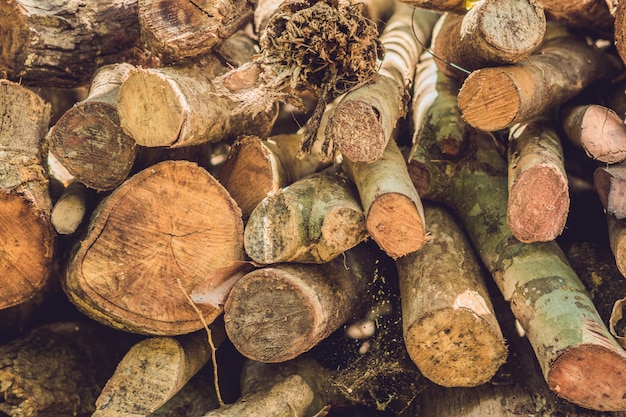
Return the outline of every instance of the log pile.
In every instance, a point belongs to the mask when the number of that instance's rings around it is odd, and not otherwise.
[[[569,2],[558,0],[271,0],[247,1],[103,0],[84,2],[6,0],[0,4],[0,412],[10,417],[285,416],[625,416],[626,404],[626,3],[600,0]]]

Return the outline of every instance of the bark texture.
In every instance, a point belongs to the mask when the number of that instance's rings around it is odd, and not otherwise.
[[[612,15],[611,9],[608,1],[596,0],[583,0],[575,2],[569,2],[561,0],[538,0],[540,4],[544,7],[546,14],[550,19],[558,21],[562,24],[571,28],[580,30],[589,35],[603,39],[613,39],[614,33],[615,19]]]
[[[593,176],[593,182],[599,198],[602,205],[608,214],[613,216],[619,220],[626,218],[626,202],[623,197],[626,193],[626,163],[622,162],[608,166],[602,166],[595,169]]]

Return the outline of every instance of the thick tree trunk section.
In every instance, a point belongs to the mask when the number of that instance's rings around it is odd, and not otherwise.
[[[537,0],[544,7],[546,15],[551,19],[555,20],[568,27],[581,30],[585,33],[594,37],[611,40],[614,35],[614,28],[615,20],[609,8],[608,1],[600,0],[582,0],[574,2],[561,0]]]
[[[221,166],[216,178],[225,186],[242,211],[243,218],[247,219],[258,204],[267,196],[274,193],[300,179],[328,167],[330,162],[323,161],[319,153],[313,152],[301,158],[297,157],[302,139],[302,134],[294,133],[273,136],[265,140],[255,135],[239,137],[230,148],[225,162]]]
[[[0,309],[10,307],[25,301],[37,293],[45,284],[48,278],[53,255],[54,233],[50,220],[51,210],[51,202],[48,189],[48,180],[44,159],[47,154],[44,139],[50,116],[50,106],[34,93],[22,86],[6,80],[0,80],[0,243],[3,249],[0,258]]]
[[[147,47],[165,63],[174,63],[183,59],[196,57],[208,53],[218,44],[232,35],[247,22],[252,19],[254,3],[247,0],[215,1],[140,0],[138,6],[138,17],[141,30],[141,35]]]
[[[364,213],[360,205],[354,185],[345,178],[331,172],[321,172],[299,180],[263,199],[252,212],[244,229],[244,245],[246,252],[251,259],[261,264],[269,264],[281,262],[324,263],[329,261],[355,246],[367,238]]]
[[[92,80],[88,97],[68,110],[49,131],[48,138],[50,150],[64,167],[79,181],[91,188],[100,191],[112,190],[126,179],[136,158],[136,142],[122,130],[117,109],[120,87],[134,67],[129,64],[122,63],[105,66],[99,69]]]
[[[436,61],[441,72],[462,80],[472,71],[485,67],[517,63],[532,54],[542,41],[546,28],[546,20],[542,7],[534,0],[483,0],[464,15],[449,13],[444,14],[437,23],[433,31],[432,50],[441,60]],[[466,70],[461,71],[447,63],[451,63]]]
[[[243,228],[241,212],[227,192],[207,171],[188,161],[165,161],[144,170],[128,179],[106,198],[94,212],[86,236],[76,246],[63,281],[64,289],[73,303],[83,312],[94,319],[114,327],[143,334],[172,335],[189,333],[202,327],[201,316],[208,324],[221,314],[221,308],[208,305],[194,306],[187,296],[196,285],[209,282],[215,289],[231,277],[218,273],[243,259]]]
[[[626,159],[626,126],[623,119],[613,110],[599,104],[587,104],[583,105],[576,105],[564,106],[561,110],[562,127],[569,139],[592,159],[609,164],[617,163]]]
[[[570,206],[568,179],[564,164],[564,157],[560,139],[549,120],[537,119],[527,123],[515,126],[510,130],[508,150],[508,189],[507,222],[512,233],[520,241],[528,243],[555,240],[562,232],[566,223]]]
[[[506,224],[507,181],[506,164],[488,134],[477,131],[473,138],[473,148],[458,162],[443,161],[427,141],[411,156],[410,166],[416,186],[423,196],[441,201],[450,205],[459,217],[480,256],[528,337],[549,387],[561,397],[581,406],[596,410],[626,411],[626,391],[616,387],[626,387],[626,353],[616,342],[600,318],[580,279],[567,262],[564,254],[555,242],[525,244],[515,238]]]
[[[626,193],[626,161],[608,166],[602,166],[595,169],[593,177],[593,182],[601,203],[607,213],[619,220],[626,218],[626,203],[624,196]]]
[[[458,95],[459,106],[465,121],[475,128],[487,131],[494,131],[504,129],[538,116],[575,96],[592,83],[602,80],[611,80],[622,71],[623,65],[616,57],[604,52],[580,39],[573,37],[554,24],[548,27],[544,41],[534,54],[514,65],[479,69],[467,77]],[[563,65],[566,60],[570,65]]]
[[[18,338],[0,347],[0,412],[11,417],[35,417],[74,416],[81,417],[90,416],[94,409],[94,404],[103,384],[113,371],[117,362],[132,343],[133,338],[94,323],[64,322],[41,326]]]
[[[227,334],[237,350],[250,359],[262,362],[280,362],[292,359],[309,350],[347,321],[356,318],[366,307],[364,299],[374,277],[375,257],[366,244],[361,244],[344,255],[324,264],[300,264],[292,263],[278,264],[253,271],[241,278],[231,290],[224,307],[224,317]]]
[[[366,217],[366,227],[372,239],[390,256],[394,259],[420,249],[426,240],[425,224],[422,203],[408,173],[405,160],[395,141],[390,140],[382,157],[373,163],[359,162],[352,162],[347,159],[343,161],[342,168],[347,175],[356,185]]]
[[[0,57],[0,72],[12,80],[20,80],[27,85],[59,87],[72,87],[87,83],[95,71],[109,55],[117,54],[132,47],[140,35],[136,0],[96,0],[82,3],[59,0],[43,2],[31,2],[20,0],[8,0],[0,3],[0,38],[2,42]]]
[[[477,386],[490,380],[507,358],[507,348],[490,299],[478,261],[468,240],[452,216],[442,207],[429,204],[424,206],[426,219],[431,237],[422,249],[397,260],[402,306],[404,340],[409,354],[424,376],[437,384],[448,387]]]
[[[398,120],[406,115],[410,98],[410,91],[416,66],[423,48],[415,38],[425,43],[429,41],[432,28],[438,16],[428,11],[413,13],[410,6],[398,4],[385,29],[380,38],[385,48],[385,55],[377,75],[372,81],[349,92],[337,104],[325,130],[325,136],[331,139],[343,157],[356,162],[373,162],[381,157],[388,142],[392,139]],[[413,30],[419,32],[414,35]]]

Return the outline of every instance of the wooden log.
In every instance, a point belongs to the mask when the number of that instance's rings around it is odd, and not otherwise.
[[[368,237],[365,222],[365,216],[361,207],[354,185],[345,178],[335,173],[321,172],[301,179],[282,189],[264,198],[251,213],[244,230],[244,247],[247,254],[251,259],[260,264],[269,264],[282,262],[323,263],[331,260],[360,243]]]
[[[208,362],[211,356],[211,348],[204,329],[190,334],[176,337],[153,337],[144,339],[132,346],[122,359],[102,390],[95,403],[95,411],[91,417],[147,416],[159,410],[185,386]],[[219,346],[226,338],[222,323],[221,328],[214,323],[211,327],[212,344]]]
[[[563,130],[572,143],[584,151],[592,159],[609,164],[617,163],[626,159],[626,126],[623,119],[613,110],[600,104],[573,104],[564,106],[560,110]]]
[[[207,171],[188,161],[165,161],[150,167],[131,177],[111,193],[94,211],[85,237],[79,241],[74,249],[62,283],[69,298],[81,311],[94,319],[114,327],[138,333],[156,335],[172,335],[189,333],[201,329],[203,321],[210,323],[221,314],[221,307],[207,304],[197,308],[189,298],[189,293],[200,283],[216,289],[231,277],[227,274],[219,274],[220,269],[224,270],[243,260],[243,228],[241,212],[227,192]]]
[[[85,218],[89,216],[94,197],[81,182],[74,181],[64,188],[63,193],[53,206],[51,213],[51,223],[58,234],[64,235],[75,233]]]
[[[626,392],[615,387],[626,386],[625,374],[626,354],[611,335],[599,316],[580,279],[567,262],[564,254],[555,241],[526,244],[516,239],[506,224],[507,183],[505,162],[490,136],[484,132],[475,131],[471,150],[458,162],[442,160],[427,140],[410,158],[410,167],[417,188],[424,197],[438,200],[450,205],[458,216],[480,256],[528,337],[549,387],[559,396],[578,405],[595,410],[626,411]]]
[[[53,257],[54,233],[50,220],[51,203],[48,187],[48,178],[44,163],[44,139],[50,116],[50,106],[34,93],[21,85],[5,80],[0,80],[0,196],[0,239],[3,249],[0,259],[0,268],[2,272],[0,296],[0,309],[8,308],[27,300],[36,294],[45,284],[48,278]]]
[[[9,0],[0,4],[0,37],[3,43],[0,56],[0,72],[13,81],[19,80],[27,85],[59,87],[73,87],[87,83],[95,71],[106,57],[131,48],[139,38],[140,32],[137,10],[137,2],[132,0],[99,0],[86,3],[75,3],[56,0],[44,4],[18,0]]]
[[[614,31],[615,19],[612,14],[609,2],[601,0],[583,0],[576,2],[571,2],[560,0],[538,0],[545,10],[546,15],[552,20],[559,22],[563,25],[597,38],[612,40],[614,35]]]
[[[287,361],[309,350],[347,321],[355,319],[366,307],[363,300],[374,277],[376,253],[365,243],[346,252],[344,256],[323,264],[305,264],[289,263],[277,264],[252,271],[240,279],[231,290],[224,306],[224,318],[226,331],[235,348],[246,357],[256,361],[269,363]]]
[[[254,134],[264,137],[269,135],[277,112],[277,106],[273,103],[258,105],[253,101],[252,110],[247,107],[234,92],[257,82],[259,73],[237,73],[238,77],[232,77],[221,81],[222,88],[214,83],[216,76],[226,73],[228,68],[215,53],[205,55],[191,63],[153,69],[135,68],[121,86],[118,101],[118,108],[122,129],[141,146],[154,147],[175,147],[195,145],[210,142],[231,141],[243,134]],[[254,52],[253,41],[240,35],[229,41],[237,51],[245,51],[249,60]]]
[[[389,20],[380,38],[385,50],[385,55],[378,71],[378,75],[372,81],[352,90],[339,100],[325,129],[325,135],[345,158],[357,162],[373,162],[382,156],[387,144],[391,140],[398,121],[406,115],[410,98],[410,91],[416,66],[423,48],[416,37],[425,43],[429,42],[431,32],[438,15],[428,11],[412,12],[412,8],[404,4],[398,4],[394,13]]]
[[[475,386],[488,382],[507,359],[507,348],[491,302],[477,258],[466,236],[450,213],[440,206],[426,204],[425,212],[430,238],[422,249],[397,260],[402,308],[403,334],[408,353],[423,375],[435,383],[446,387]]]
[[[600,201],[606,212],[619,220],[626,218],[626,201],[623,199],[626,192],[626,163],[622,162],[608,166],[600,166],[594,171],[593,178],[593,182]]]
[[[617,219],[612,215],[608,214],[606,215],[607,221],[609,240],[609,244],[615,259],[616,266],[623,276],[626,278],[626,222]]]
[[[352,162],[346,158],[342,163],[342,168],[346,174],[357,187],[362,206],[365,212],[367,230],[372,239],[390,256],[395,259],[420,249],[426,240],[425,224],[422,203],[420,197],[411,181],[404,158],[395,141],[391,140],[388,144],[382,157],[373,163],[359,162]]]
[[[555,240],[562,232],[566,223],[570,206],[568,179],[564,163],[564,157],[560,139],[551,122],[544,119],[536,119],[526,123],[514,126],[510,129],[508,149],[508,186],[507,223],[513,235],[522,242],[528,243]]]
[[[135,141],[122,130],[118,111],[118,100],[121,85],[135,67],[129,64],[122,63],[104,66],[98,69],[90,85],[90,89],[86,99],[76,104],[66,112],[49,131],[47,138],[51,151],[64,167],[79,181],[91,188],[100,191],[112,190],[126,179],[134,163],[137,151]]]
[[[517,63],[531,55],[542,41],[546,30],[546,18],[542,7],[534,0],[519,1],[515,0],[502,1],[494,0],[485,0],[480,2],[465,14],[445,13],[439,20],[433,30],[432,43],[432,52],[440,58],[436,62],[442,73],[464,80],[470,72],[480,68]]]
[[[487,131],[494,131],[511,127],[516,123],[526,121],[553,109],[557,105],[565,102],[578,94],[586,87],[601,80],[611,80],[623,71],[623,64],[615,57],[586,42],[567,33],[563,29],[553,24],[548,27],[543,42],[534,54],[514,65],[479,69],[467,77],[458,95],[459,107],[466,122],[475,128]],[[567,66],[561,65],[565,59],[572,64]]]
[[[227,157],[216,176],[238,204],[242,211],[243,218],[247,219],[255,208],[266,196],[276,193],[281,189],[306,176],[322,170],[330,165],[330,161],[324,161],[319,152],[313,152],[301,158],[297,157],[301,142],[303,137],[301,133],[274,135],[265,140],[255,135],[244,136],[237,139],[229,149]]]
[[[400,0],[400,1],[413,7],[421,8],[438,12],[450,12],[458,14],[463,14],[473,7],[473,5],[478,2],[475,0]]]
[[[105,380],[113,371],[117,362],[136,338],[90,322],[60,322],[41,326],[12,341],[0,346],[0,393],[3,399],[0,403],[0,412],[11,417],[26,417],[71,415],[81,417],[90,416],[94,409],[94,402]]]
[[[191,2],[171,0],[139,0],[138,5],[138,19],[141,30],[141,35],[147,47],[165,63],[174,63],[187,58],[193,58],[210,52],[215,46],[235,33],[246,23],[251,20],[255,3],[247,0],[237,0],[225,2],[208,1],[198,2]]]

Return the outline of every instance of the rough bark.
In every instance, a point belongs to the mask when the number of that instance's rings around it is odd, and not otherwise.
[[[292,359],[309,350],[347,321],[356,318],[366,307],[364,298],[373,279],[376,266],[375,254],[366,244],[362,244],[326,264],[307,264],[285,263],[258,269],[247,274],[238,281],[230,292],[224,307],[224,319],[227,333],[234,346],[246,357],[261,362],[280,362]]]
[[[247,219],[258,204],[267,196],[274,193],[300,179],[328,167],[330,162],[323,161],[319,153],[314,152],[301,158],[296,157],[303,137],[300,133],[275,135],[264,140],[256,135],[244,136],[237,139],[230,148],[226,160],[220,167],[217,177],[238,204],[242,211],[243,218]]]
[[[135,141],[122,130],[118,111],[118,103],[120,86],[135,67],[129,64],[123,63],[110,65],[99,68],[91,82],[89,93],[86,99],[76,104],[66,112],[49,131],[47,138],[50,145],[50,150],[58,160],[76,179],[89,187],[99,191],[112,190],[126,179],[133,165],[137,153]]]
[[[243,98],[236,96],[236,92],[258,82],[258,72],[253,70],[249,72],[240,71],[234,76],[223,78],[219,87],[215,82],[216,77],[227,72],[229,68],[219,60],[217,53],[210,53],[199,58],[192,63],[184,63],[156,69],[135,69],[120,87],[118,109],[123,130],[140,145],[150,147],[168,146],[173,147],[187,146],[210,142],[231,141],[240,135],[253,134],[263,137],[268,136],[277,113],[277,107],[274,102],[258,104],[253,97]],[[246,52],[249,60],[254,51],[252,40],[242,35],[228,39],[230,45],[236,44],[232,49]]]
[[[301,179],[282,189],[264,198],[252,212],[244,229],[244,245],[247,255],[258,264],[269,264],[283,262],[322,263],[328,262],[361,242],[367,238],[364,213],[360,205],[354,185],[345,178],[332,172],[321,172]]]
[[[626,411],[626,392],[618,387],[626,386],[626,353],[616,342],[602,321],[582,282],[567,262],[562,251],[555,241],[526,244],[516,239],[506,224],[507,181],[506,164],[491,138],[483,132],[475,131],[471,149],[459,162],[443,161],[430,142],[425,141],[410,158],[410,167],[417,188],[424,197],[438,200],[450,205],[458,216],[483,261],[528,337],[549,387],[562,398],[581,406],[596,410]]]
[[[601,203],[607,213],[619,220],[626,218],[626,201],[623,199],[626,192],[626,163],[622,162],[608,166],[602,166],[595,169],[593,176],[593,182]]]
[[[544,7],[546,14],[551,20],[555,20],[566,26],[583,32],[594,37],[598,37],[604,39],[612,40],[614,35],[614,26],[615,20],[611,12],[608,1],[598,0],[583,0],[575,2],[571,2],[562,0],[538,0],[540,4]]]
[[[421,250],[397,260],[402,308],[402,317],[404,340],[409,354],[423,375],[435,383],[447,387],[475,386],[488,382],[507,359],[507,348],[489,296],[478,260],[466,236],[450,213],[440,206],[428,204],[424,207],[430,238]]]
[[[221,1],[201,1],[155,0],[139,0],[138,5],[138,18],[142,37],[147,47],[165,63],[174,63],[183,59],[196,57],[208,53],[218,44],[232,35],[253,17],[254,2],[246,0]]]
[[[0,37],[2,44],[0,59],[0,72],[13,81],[21,80],[26,85],[61,87],[72,87],[87,83],[97,68],[111,55],[118,54],[133,47],[140,35],[136,0],[99,0],[82,3],[59,0],[40,2],[31,2],[19,0],[8,0],[0,3]]]
[[[610,247],[615,259],[616,266],[623,276],[626,277],[626,222],[618,220],[613,216],[607,213],[607,221]]]
[[[331,140],[343,157],[356,162],[373,162],[381,157],[387,144],[391,140],[398,121],[406,115],[410,98],[410,91],[416,66],[423,48],[416,36],[423,42],[427,43],[438,15],[428,11],[412,12],[412,7],[399,3],[380,37],[385,50],[385,55],[378,71],[378,76],[371,81],[349,92],[340,99],[325,129],[325,137]],[[414,35],[413,30],[419,32]]]
[[[613,110],[600,104],[575,104],[561,108],[560,112],[563,130],[569,139],[578,147],[584,150],[590,158],[608,164],[618,163],[626,159],[626,126],[623,119]]]
[[[566,223],[570,206],[568,179],[564,164],[564,156],[559,136],[549,121],[544,119],[537,119],[523,124],[514,126],[510,131],[508,146],[508,190],[507,223],[514,236],[521,241],[527,243],[553,240],[562,233]]]
[[[408,173],[405,160],[395,141],[391,140],[388,144],[382,157],[373,163],[359,162],[352,162],[347,159],[342,162],[342,169],[357,187],[362,206],[365,212],[367,230],[372,239],[390,256],[394,259],[420,249],[425,241],[425,224],[422,203]]]
[[[94,323],[84,322],[62,322],[41,326],[12,341],[0,346],[0,393],[3,399],[0,403],[0,412],[11,417],[50,417],[68,415],[81,417],[90,416],[94,409],[95,400],[107,378],[113,371],[117,362],[132,343],[133,338]]]
[[[89,214],[94,198],[82,183],[77,181],[74,181],[65,187],[61,196],[54,204],[51,214],[51,222],[57,233],[62,235],[74,233]]]
[[[188,161],[166,161],[150,167],[131,177],[110,194],[94,211],[85,237],[76,245],[62,283],[71,301],[83,312],[94,319],[114,327],[144,334],[172,335],[189,333],[202,328],[202,320],[210,323],[221,314],[221,307],[208,304],[196,307],[187,295],[200,283],[217,291],[231,279],[228,273],[221,273],[243,259],[243,228],[241,212],[227,192],[207,171]]]
[[[47,150],[44,139],[50,116],[50,106],[33,92],[18,84],[5,80],[0,80],[0,241],[3,247],[0,263],[1,283],[0,288],[0,309],[10,307],[25,301],[37,293],[45,284],[48,278],[53,257],[54,231],[50,222],[51,204],[48,188],[48,179],[44,160]]]
[[[619,59],[569,34],[555,24],[548,26],[544,40],[535,53],[517,64],[476,70],[467,77],[458,95],[459,107],[466,122],[476,128],[487,131],[494,131],[508,128],[519,122],[523,122],[549,111],[580,93],[586,87],[601,80],[612,80],[622,71],[623,65]],[[563,65],[566,60],[570,65]]]
[[[436,61],[440,71],[450,76],[463,79],[472,71],[485,67],[517,63],[531,55],[542,41],[546,28],[546,20],[543,9],[535,0],[510,0],[506,1],[494,0],[486,0],[480,2],[465,14],[446,13],[438,21],[433,31],[432,48],[434,54],[441,59]],[[455,66],[461,67],[464,71],[459,70]]]
[[[400,0],[400,1],[413,7],[421,8],[438,12],[450,12],[458,14],[464,14],[478,1],[472,0]]]

